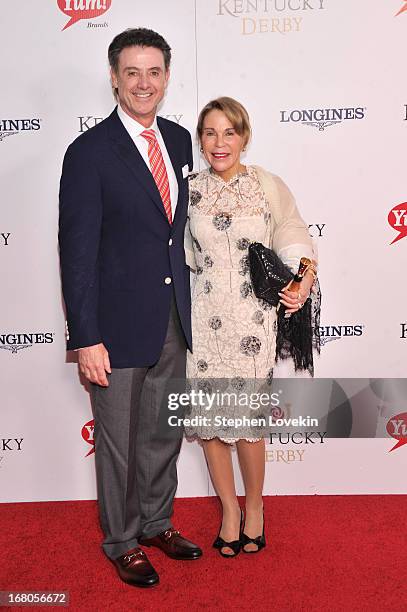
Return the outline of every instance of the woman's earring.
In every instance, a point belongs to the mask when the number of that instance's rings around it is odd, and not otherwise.
[[[203,149],[204,148],[200,147],[200,152],[203,153]]]

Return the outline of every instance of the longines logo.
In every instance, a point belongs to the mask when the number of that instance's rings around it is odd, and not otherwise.
[[[85,20],[94,19],[100,16],[110,9],[112,0],[57,0],[57,4],[60,10],[69,17],[69,20],[62,29],[62,32],[80,20]],[[108,27],[108,23],[94,23],[88,20],[87,28],[93,28]]]
[[[4,459],[8,456],[10,452],[17,451],[22,451],[22,444],[25,438],[0,438],[0,453],[5,453],[0,455],[0,469],[3,465]]]
[[[83,426],[83,427],[81,431],[82,438],[91,446],[91,448],[87,454],[84,456],[87,457],[95,452],[94,431],[94,421],[93,419],[89,421]]]
[[[302,27],[304,17],[322,10],[326,8],[326,0],[218,0],[217,16],[231,16],[240,20],[240,33],[243,35],[248,35],[268,33],[277,33],[283,35],[300,31]]]
[[[322,238],[323,236],[323,231],[326,225],[325,223],[321,224],[309,224],[308,227],[310,235],[313,238]]]
[[[344,121],[355,120],[360,120],[365,118],[366,111],[366,107],[345,107],[343,108],[326,108],[294,110],[289,111],[285,110],[280,111],[280,123],[298,123],[316,128],[320,131],[325,131],[326,128],[336,125]]]
[[[388,214],[388,222],[391,227],[397,232],[397,234],[390,244],[394,244],[403,238],[407,236],[407,202],[404,202],[393,207]]]
[[[54,332],[47,332],[45,333],[18,333],[0,334],[0,349],[8,350],[13,354],[17,354],[20,350],[32,347],[33,345],[40,344],[49,344],[54,342]]]
[[[9,136],[16,135],[22,132],[33,131],[40,130],[41,126],[41,119],[37,118],[31,119],[26,119],[22,118],[20,119],[0,119],[0,142]]]
[[[407,337],[407,323],[400,323],[401,331],[400,339],[406,339]]]
[[[396,15],[397,16],[407,11],[407,0],[401,0],[403,1],[403,5],[400,9]]]
[[[10,232],[6,233],[4,232],[0,234],[0,244],[3,246],[9,246],[9,241],[11,233]]]
[[[79,133],[82,133],[90,129],[95,126],[99,123],[105,118],[101,117],[98,117],[90,115],[85,116],[78,116],[79,124]],[[168,114],[166,115],[162,115],[162,117],[178,124],[180,124],[183,114]]]
[[[328,325],[326,326],[320,326],[315,333],[320,336],[320,341],[322,346],[332,341],[340,339],[345,337],[349,337],[362,336],[364,329],[364,325]]]

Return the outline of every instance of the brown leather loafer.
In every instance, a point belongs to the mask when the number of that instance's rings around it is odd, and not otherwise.
[[[202,556],[202,550],[197,546],[182,536],[181,536],[180,532],[171,527],[168,529],[151,538],[142,538],[139,540],[141,545],[149,547],[152,546],[159,548],[168,556],[174,559],[183,560],[195,560]]]
[[[142,587],[151,587],[159,583],[159,577],[144,551],[137,547],[128,551],[123,555],[114,560],[113,561],[120,577],[123,581],[131,585]]]

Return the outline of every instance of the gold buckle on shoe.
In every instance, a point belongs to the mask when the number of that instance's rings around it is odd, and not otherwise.
[[[129,555],[125,555],[123,558],[123,562],[127,564],[128,566],[133,559],[138,557],[139,556],[144,556],[144,553],[141,549],[140,551],[134,552]]]
[[[172,528],[168,528],[164,533],[164,537],[167,539],[169,539],[174,535],[179,535],[180,533],[179,531]]]

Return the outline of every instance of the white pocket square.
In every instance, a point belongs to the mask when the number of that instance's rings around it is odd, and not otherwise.
[[[184,178],[188,177],[189,171],[188,163],[182,167],[182,174],[183,178]]]

